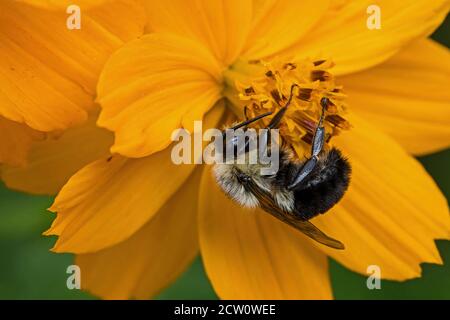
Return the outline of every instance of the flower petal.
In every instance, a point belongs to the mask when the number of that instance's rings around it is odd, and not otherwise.
[[[369,265],[379,265],[382,277],[387,279],[403,280],[421,276],[420,264],[425,262],[430,263],[442,263],[433,239],[450,239],[450,216],[446,200],[432,179],[418,162],[407,154],[400,146],[387,136],[360,118],[349,115],[349,119],[354,126],[354,130],[337,138],[336,144],[348,157],[353,169],[351,185],[342,202],[324,216],[313,219],[314,223],[324,231],[344,243],[347,249],[338,251],[320,246],[326,253],[352,270],[364,274]]]
[[[81,285],[83,289],[103,298],[110,299],[124,299],[129,298],[146,299],[155,295],[178,277],[186,268],[198,252],[198,237],[196,220],[198,187],[201,168],[189,179],[155,215],[153,219],[147,223],[132,236],[128,239],[110,248],[93,253],[78,255],[75,263],[80,266],[82,277]]]
[[[128,238],[153,217],[156,213],[188,177],[195,167],[186,165],[176,167],[170,160],[170,150],[168,149],[143,159],[127,159],[117,155],[112,157],[99,160],[87,166],[74,175],[62,189],[50,210],[59,214],[46,234],[60,235],[53,250],[57,252],[63,252],[84,253],[97,251],[116,244]]]
[[[224,299],[328,299],[332,298],[328,272],[328,265],[326,256],[312,246],[302,234],[273,218],[268,214],[257,211],[244,210],[225,196],[219,189],[212,177],[210,170],[205,170],[200,189],[199,204],[199,224],[201,253],[209,277],[217,294]]]
[[[155,214],[179,188],[194,170],[195,165],[174,165],[171,159],[171,149],[167,148],[162,151],[141,159],[131,159],[116,155],[93,162],[75,174],[62,189],[50,210],[59,214],[45,235],[59,235],[58,239],[53,250],[57,252],[88,253],[97,251],[114,245],[128,238],[132,235],[147,222],[153,218]],[[219,123],[224,110],[223,106],[219,106],[210,111],[205,118],[205,127],[213,127]]]
[[[348,95],[348,101],[355,113],[366,119],[370,119],[371,123],[390,135],[408,151],[414,154],[424,154],[436,151],[450,146],[450,93],[448,86],[450,79],[450,50],[432,41],[423,39],[415,42],[381,65],[362,72],[344,77],[340,79]]]
[[[253,59],[260,59],[275,54],[280,51],[287,48],[296,43],[310,30],[313,25],[317,23],[321,16],[325,14],[329,7],[329,0],[305,0],[301,1],[281,0],[253,0],[254,16],[251,30],[244,55]]]
[[[221,96],[218,80],[220,76],[220,69],[215,60],[206,49],[199,44],[185,38],[166,34],[153,34],[145,36],[126,45],[115,53],[107,63],[102,73],[98,87],[98,100],[103,108],[98,124],[115,132],[115,143],[112,149],[112,153],[119,153],[128,157],[143,157],[166,148],[171,142],[170,138],[173,131],[178,128],[183,127],[190,129],[194,126],[191,121],[192,113],[201,116],[208,111]]]
[[[290,53],[300,52],[300,57],[330,57],[337,63],[333,71],[336,74],[346,74],[368,68],[386,60],[411,41],[421,37],[425,37],[433,32],[443,21],[449,9],[449,0],[403,0],[399,1],[381,0],[375,2],[371,0],[362,0],[360,1],[352,1],[336,2],[327,15],[322,18],[323,21],[316,25],[307,36],[301,39],[298,45],[293,47]],[[373,15],[373,11],[367,14],[368,7],[375,4],[380,8],[381,16],[381,29],[368,29],[367,20]]]
[[[27,162],[27,155],[33,141],[37,140],[44,139],[45,134],[34,130],[25,125],[9,120],[0,116],[0,164],[5,164],[13,166],[24,166]]]
[[[87,119],[87,111],[92,108],[96,82],[102,66],[109,55],[126,41],[134,38],[142,33],[144,18],[139,5],[122,0],[113,2],[88,11],[83,11],[80,30],[69,30],[66,25],[67,13],[44,10],[27,4],[10,1],[1,1],[0,9],[0,115],[11,120],[26,124],[39,131],[51,131],[64,129],[82,122]]]
[[[95,126],[96,117],[94,114],[87,122],[80,126],[69,129],[60,136],[42,141],[35,142],[30,149],[26,166],[19,167],[9,166],[3,166],[1,169],[1,177],[8,187],[13,189],[36,194],[56,194],[73,174],[89,163],[99,158],[109,156],[109,148],[112,144],[113,140],[113,135],[108,131]]]
[[[231,64],[238,56],[241,52],[246,40],[251,25],[252,13],[252,0],[198,0],[194,1],[176,0],[158,1],[160,0],[146,0],[146,5],[149,23],[149,27],[152,31],[163,32],[168,32],[179,35],[188,37],[201,42],[213,53],[215,57],[225,65]]]

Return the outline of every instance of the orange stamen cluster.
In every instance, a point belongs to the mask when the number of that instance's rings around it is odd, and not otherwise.
[[[326,108],[324,125],[326,129],[326,138],[328,143],[333,136],[338,135],[341,130],[349,129],[350,125],[344,117],[346,106],[344,101],[346,97],[341,86],[336,85],[334,76],[328,71],[333,65],[330,60],[306,61],[291,63],[253,61],[249,64],[261,65],[263,74],[246,80],[236,81],[236,87],[239,93],[239,98],[246,110],[246,116],[251,118],[269,111],[275,112],[286,104],[289,99],[292,87],[293,97],[280,126],[280,133],[285,143],[289,143],[300,157],[307,155],[310,149],[310,145],[321,114],[322,109],[320,102],[323,97],[329,98]],[[271,117],[261,120],[260,127],[267,126]]]

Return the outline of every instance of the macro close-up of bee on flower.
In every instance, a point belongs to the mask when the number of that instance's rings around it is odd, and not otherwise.
[[[328,0],[2,0],[0,6],[0,244],[4,260],[1,265],[0,292],[1,299],[218,299],[230,300],[403,299],[450,299],[450,218],[447,198],[450,194],[450,23],[446,21],[450,0],[345,1]]]

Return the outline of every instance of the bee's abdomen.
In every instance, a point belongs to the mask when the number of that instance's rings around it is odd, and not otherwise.
[[[334,148],[328,152],[326,156],[321,159],[317,167],[304,182],[293,189],[295,201],[295,214],[299,216],[302,220],[308,220],[319,214],[323,214],[333,207],[344,195],[348,187],[350,180],[351,169],[350,165],[346,159],[342,157],[341,152]]]

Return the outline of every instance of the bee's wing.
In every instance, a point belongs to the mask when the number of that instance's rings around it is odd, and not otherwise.
[[[276,204],[271,194],[260,188],[254,181],[250,180],[245,182],[245,187],[257,197],[261,205],[262,209],[271,214],[275,217],[295,228],[314,240],[320,243],[335,249],[345,249],[344,244],[339,241],[328,236],[310,222],[301,220],[297,218],[290,213],[284,211],[278,206]]]

